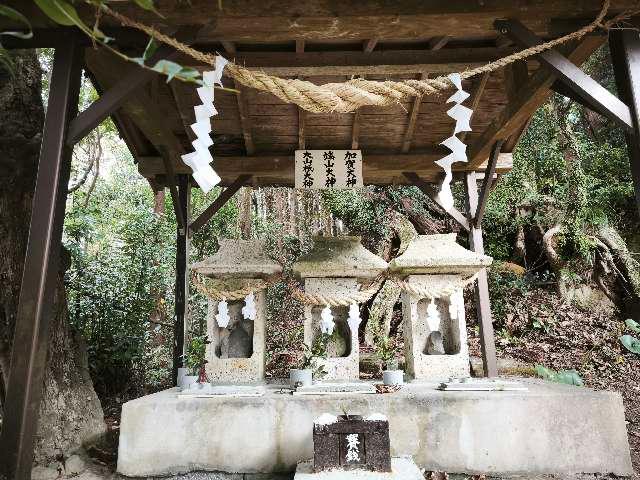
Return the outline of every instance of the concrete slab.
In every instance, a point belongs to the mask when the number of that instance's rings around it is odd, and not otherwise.
[[[280,385],[267,385],[265,396],[254,398],[179,398],[174,389],[136,399],[123,405],[118,462],[118,472],[130,476],[145,476],[180,473],[195,470],[256,473],[293,472],[298,462],[312,457],[312,420],[325,412],[363,414],[382,413],[389,418],[392,456],[411,455],[419,466],[431,471],[496,475],[523,475],[593,473],[612,473],[623,476],[630,475],[632,471],[621,396],[617,393],[605,392],[529,379],[520,379],[529,391],[445,392],[436,390],[437,384],[409,384],[393,394],[296,396],[279,393]]]
[[[395,457],[391,459],[391,465],[392,471],[389,473],[384,473],[359,470],[344,471],[342,470],[326,471],[315,473],[313,471],[313,463],[311,460],[299,463],[293,480],[424,480],[422,473],[411,457]]]

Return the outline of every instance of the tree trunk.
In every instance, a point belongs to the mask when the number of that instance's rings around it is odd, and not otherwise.
[[[0,268],[0,379],[5,387],[8,379],[10,356],[27,241],[44,115],[41,95],[41,69],[34,51],[15,53],[15,78],[11,78],[6,71],[0,70],[0,148],[3,154],[0,158],[0,177],[3,183],[0,192],[0,247],[3,257]],[[102,435],[105,431],[102,409],[88,372],[86,350],[79,337],[72,332],[68,323],[68,313],[62,275],[70,263],[68,254],[65,250],[61,263],[61,271],[57,281],[48,355],[44,384],[43,400],[40,407],[38,431],[34,458],[36,462],[45,462],[59,454],[71,451]]]

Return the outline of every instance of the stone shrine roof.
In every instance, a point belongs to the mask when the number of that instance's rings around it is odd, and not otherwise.
[[[193,270],[200,274],[215,278],[227,279],[232,278],[264,278],[282,273],[281,265],[269,257],[264,250],[264,242],[260,240],[221,239],[218,253],[192,265]]]
[[[493,258],[475,253],[456,243],[456,233],[451,234],[421,235],[412,240],[404,253],[391,261],[389,265],[389,270],[394,273],[404,274],[465,273],[474,274],[483,267],[491,265]]]
[[[314,246],[311,251],[301,257],[293,264],[293,272],[301,278],[314,277],[339,277],[372,278],[387,270],[388,263],[362,246],[360,237],[354,236],[324,237],[314,237]]]

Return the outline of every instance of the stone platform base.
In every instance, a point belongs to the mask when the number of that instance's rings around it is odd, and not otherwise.
[[[392,456],[411,455],[419,466],[430,471],[495,475],[567,474],[582,473],[612,473],[623,476],[632,474],[622,401],[619,394],[528,379],[521,379],[529,391],[449,392],[436,390],[437,384],[408,384],[397,392],[388,394],[294,395],[281,393],[281,385],[267,385],[263,397],[179,398],[174,389],[143,397],[123,404],[117,471],[128,476],[151,476],[199,470],[251,473],[294,472],[298,463],[313,456],[312,421],[323,413],[341,414],[345,408],[351,414],[385,414],[389,419]]]
[[[422,473],[411,457],[394,457],[391,459],[392,473],[383,473],[360,470],[350,471],[343,471],[339,470],[316,473],[313,472],[313,463],[311,460],[304,462],[298,464],[294,478],[294,480],[424,480]]]

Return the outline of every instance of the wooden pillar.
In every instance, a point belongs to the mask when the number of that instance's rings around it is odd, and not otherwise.
[[[49,325],[53,310],[54,292],[59,266],[61,242],[72,149],[64,144],[70,120],[76,116],[81,74],[81,49],[74,34],[70,33],[64,48],[56,48],[54,57],[48,104],[43,132],[27,247],[14,334],[9,378],[2,429],[0,436],[0,471],[9,479],[30,480],[34,445],[49,339]]]
[[[474,286],[477,316],[480,330],[480,336],[484,374],[488,377],[494,377],[498,375],[497,362],[491,312],[486,269],[482,269]],[[465,179],[470,228],[468,234],[470,249],[479,254],[484,254],[483,236],[481,225],[477,225],[473,220],[478,207],[477,174],[473,171],[465,173]]]
[[[640,35],[636,29],[611,29],[609,33],[609,43],[619,98],[629,106],[633,125],[633,133],[625,132],[628,153],[634,187],[637,208],[640,212],[640,127],[639,123],[640,107]]]
[[[176,246],[176,263],[175,296],[174,341],[172,379],[175,386],[177,383],[178,367],[182,367],[184,350],[185,329],[188,293],[188,278],[187,273],[188,251],[188,227],[184,228],[178,225],[177,229]],[[186,225],[188,226],[189,220],[188,213],[189,209],[190,187],[188,175],[178,175],[178,207],[181,211]]]

